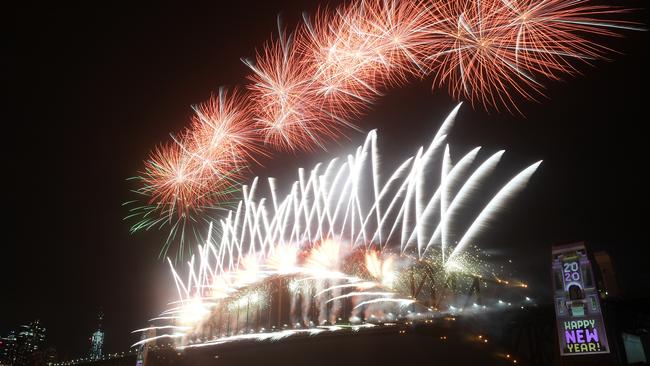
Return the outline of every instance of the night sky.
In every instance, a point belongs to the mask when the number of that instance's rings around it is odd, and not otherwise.
[[[236,1],[226,6],[217,1],[193,4],[153,2],[136,6],[127,2],[81,2],[77,4],[31,4],[5,12],[2,26],[9,39],[4,42],[2,77],[9,96],[3,98],[3,178],[5,234],[0,257],[2,276],[0,335],[38,317],[48,329],[48,344],[56,346],[61,356],[75,357],[86,353],[100,307],[105,312],[106,347],[109,352],[124,350],[138,338],[129,333],[160,312],[175,293],[166,264],[156,258],[164,239],[162,232],[129,234],[122,203],[132,198],[126,178],[136,174],[150,149],[185,127],[191,114],[190,105],[201,102],[220,86],[242,85],[248,72],[239,57],[250,56],[275,30],[276,15],[281,13],[287,25],[295,25],[302,10],[313,12],[319,1],[268,1]],[[536,160],[545,160],[525,191],[482,239],[480,244],[512,262],[520,277],[531,284],[530,295],[548,303],[550,246],[585,239],[593,250],[609,250],[628,295],[639,296],[650,290],[650,272],[647,267],[648,225],[643,214],[648,202],[647,155],[648,91],[648,32],[625,32],[624,38],[602,40],[621,54],[611,54],[611,59],[579,67],[584,74],[561,82],[546,82],[546,96],[538,102],[518,101],[525,117],[485,111],[465,103],[450,137],[456,158],[475,146],[484,146],[483,156],[501,149],[507,150],[495,180],[502,182]],[[431,90],[430,79],[388,92],[359,123],[364,131],[377,127],[385,163],[396,163],[429,142],[442,120],[456,103],[444,89]],[[296,169],[350,150],[363,140],[363,134],[348,130],[348,138],[329,144],[327,152],[278,155],[253,169],[255,174],[276,176],[285,182],[292,182]],[[640,10],[629,17],[647,24],[647,10]],[[616,4],[640,8],[645,1],[623,1]]]

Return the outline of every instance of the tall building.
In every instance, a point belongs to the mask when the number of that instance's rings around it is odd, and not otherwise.
[[[15,360],[16,351],[17,345],[17,340],[15,332],[11,331],[6,337],[0,338],[0,365],[10,365],[14,364]]]
[[[16,339],[15,365],[26,365],[31,364],[33,354],[38,351],[42,350],[45,341],[46,329],[41,325],[39,320],[35,320],[27,325],[22,325]]]
[[[579,357],[597,355],[604,357],[609,357],[610,350],[598,294],[598,290],[585,244],[581,242],[567,245],[556,246],[552,247],[552,269],[556,316],[560,354],[563,358],[563,364],[567,363],[566,357]],[[592,364],[596,364],[593,359],[586,358]]]
[[[103,312],[100,311],[98,318],[98,326],[97,330],[93,333],[91,337],[91,341],[90,358],[94,360],[100,359],[102,356],[103,347],[104,339],[104,331],[102,330]]]

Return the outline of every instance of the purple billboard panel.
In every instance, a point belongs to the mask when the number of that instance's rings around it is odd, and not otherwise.
[[[553,283],[556,315],[560,352],[564,356],[585,354],[610,353],[595,280],[585,245],[581,243],[567,245],[553,247],[552,256]]]
[[[597,319],[581,319],[583,320],[564,321],[561,327],[561,333],[563,329],[564,337],[564,354],[587,353],[609,352],[606,349],[606,345],[601,344],[601,333],[604,337],[602,322]]]

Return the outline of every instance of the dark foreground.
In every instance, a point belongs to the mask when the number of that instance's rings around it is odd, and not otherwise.
[[[409,363],[444,365],[510,365],[522,363],[506,351],[498,348],[484,335],[453,331],[453,324],[438,324],[432,325],[378,327],[353,333],[349,331],[336,332],[311,336],[296,336],[279,341],[248,341],[184,349],[183,353],[171,350],[152,352],[147,359],[147,365],[329,365],[333,366],[350,365],[404,365]]]

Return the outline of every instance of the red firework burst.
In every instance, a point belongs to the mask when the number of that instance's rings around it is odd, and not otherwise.
[[[405,83],[411,78],[433,77],[433,87],[446,86],[454,98],[470,100],[472,105],[490,109],[517,110],[517,99],[534,99],[542,95],[542,81],[576,73],[578,64],[604,57],[610,50],[592,40],[593,36],[616,36],[619,29],[635,29],[631,22],[603,20],[625,10],[605,6],[591,5],[588,0],[359,0],[334,9],[321,10],[298,27],[292,36],[281,31],[278,38],[268,42],[257,53],[255,62],[244,61],[253,70],[246,94],[221,92],[196,108],[191,126],[175,143],[158,147],[145,164],[145,171],[141,178],[144,187],[137,191],[150,197],[150,208],[143,216],[158,208],[165,216],[178,211],[179,216],[206,206],[214,206],[229,193],[250,162],[267,153],[261,141],[277,149],[292,150],[310,150],[323,145],[323,141],[340,137],[353,123],[388,88]]]
[[[249,97],[236,91],[228,94],[224,89],[220,89],[218,95],[212,97],[206,102],[194,107],[195,114],[192,119],[192,124],[186,135],[188,151],[201,162],[201,170],[205,170],[205,174],[224,175],[229,175],[246,167],[249,161],[255,161],[257,155],[265,155],[265,151],[262,147],[259,132],[253,123],[254,115]]]
[[[359,3],[356,9],[358,16],[358,21],[363,23],[363,30],[360,36],[369,38],[376,47],[376,53],[384,62],[386,75],[382,76],[382,82],[387,86],[399,85],[414,76],[425,77],[428,73],[426,58],[430,54],[429,50],[432,45],[429,41],[429,29],[432,25],[425,5],[419,1],[414,2],[391,0],[372,0]]]
[[[449,2],[433,1],[429,4],[430,24],[436,24],[429,29],[434,50],[429,57],[434,77],[434,87],[447,84],[452,95],[459,99],[466,99],[487,109],[504,107],[510,110],[516,109],[516,95],[530,100],[541,93],[542,85],[539,79],[548,78],[557,79],[560,74],[572,74],[575,70],[572,62],[592,60],[601,57],[607,49],[586,38],[585,34],[615,35],[609,28],[625,27],[626,23],[598,21],[597,16],[618,11],[608,7],[594,6],[583,6],[586,1],[545,0],[541,1],[519,0],[485,0],[481,1],[466,0]]]
[[[338,125],[330,123],[325,106],[318,104],[319,100],[311,78],[314,74],[314,65],[306,62],[298,52],[293,42],[293,38],[280,29],[280,37],[276,40],[271,40],[256,57],[256,63],[244,61],[253,70],[253,74],[248,78],[253,82],[249,87],[251,98],[258,107],[255,119],[266,142],[278,149],[291,150],[310,150],[319,144],[324,137],[338,137]]]
[[[236,92],[229,94],[220,89],[220,93],[194,108],[195,112],[191,127],[179,138],[172,143],[158,147],[145,163],[145,170],[142,177],[145,188],[140,192],[150,196],[150,203],[155,203],[161,211],[168,215],[176,211],[181,215],[213,206],[232,192],[231,188],[242,176],[250,161],[257,155],[265,153],[260,147],[259,135],[251,121],[252,113],[245,98]]]
[[[198,161],[194,158],[177,143],[170,143],[156,148],[145,162],[145,169],[142,175],[142,181],[144,186],[139,192],[150,197],[150,204],[154,204],[163,216],[170,216],[176,213],[183,215],[189,210],[194,210],[198,207],[202,207],[205,202],[206,193],[210,191],[214,182],[204,179],[197,168]]]
[[[362,20],[365,14],[363,3],[354,3],[333,12],[321,10],[311,19],[306,19],[306,25],[298,38],[304,59],[315,68],[315,73],[310,76],[317,94],[322,101],[335,115],[345,119],[358,114],[369,106],[380,93],[379,88],[389,66],[387,60],[381,57],[378,40],[365,36],[367,32],[367,24]]]

